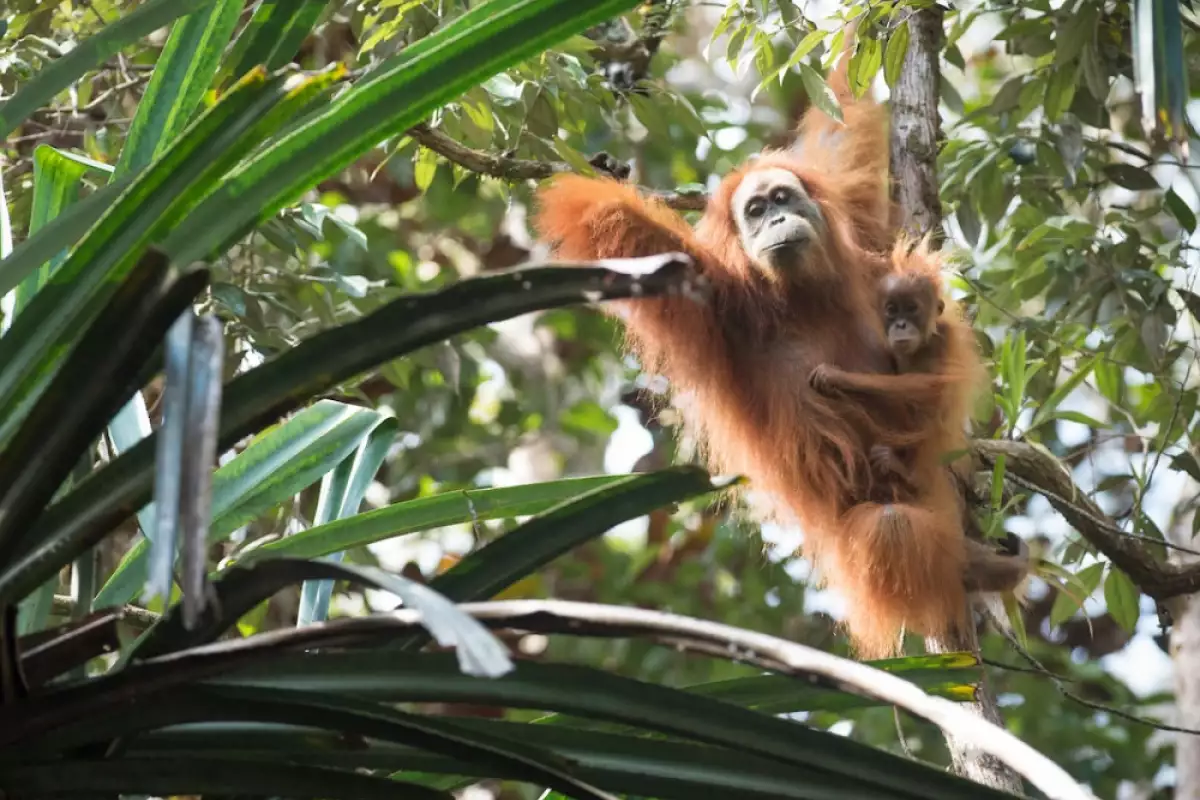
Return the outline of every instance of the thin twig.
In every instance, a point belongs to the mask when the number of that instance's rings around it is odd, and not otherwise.
[[[1063,679],[1045,667],[1017,641],[1010,631],[999,629],[1003,636],[1022,658],[1032,665],[1033,669],[1028,671],[1049,678],[1064,697],[1082,706],[1113,715],[1132,722],[1166,732],[1173,732],[1200,736],[1200,730],[1193,729],[1166,724],[1101,703],[1084,698],[1063,687]],[[1008,669],[1020,670],[1020,668],[1007,665],[1000,665]]]
[[[120,611],[123,615],[123,620],[135,628],[145,630],[157,623],[160,618],[160,614],[138,606],[128,604],[120,607]],[[53,599],[52,612],[55,616],[70,617],[75,611],[75,600],[69,596],[56,594]]]

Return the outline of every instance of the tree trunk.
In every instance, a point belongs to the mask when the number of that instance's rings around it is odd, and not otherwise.
[[[1177,717],[1175,725],[1193,729],[1200,728],[1200,596],[1192,595],[1173,605],[1174,617],[1170,637],[1170,649],[1174,667]],[[1188,735],[1175,735],[1175,757],[1176,779],[1174,796],[1175,800],[1200,800],[1200,736]]]
[[[1172,619],[1169,640],[1169,652],[1173,665],[1176,713],[1173,723],[1181,728],[1200,729],[1200,594],[1175,598],[1168,604]],[[1200,736],[1175,733],[1175,800],[1200,800]],[[1200,512],[1190,510],[1177,515],[1166,534],[1168,540],[1182,547],[1195,548],[1193,533],[1193,515]],[[1171,560],[1182,567],[1190,567],[1200,563],[1200,557],[1182,550],[1171,552]],[[1184,492],[1185,498],[1197,489],[1190,480]],[[1176,508],[1186,508],[1191,504],[1181,503]]]
[[[943,31],[943,10],[936,5],[926,9],[912,12],[907,19],[910,39],[900,75],[891,91],[890,102],[891,117],[890,156],[894,198],[898,206],[902,231],[917,238],[930,233],[937,239],[941,226],[941,209],[936,169],[939,123],[939,60]]]
[[[910,40],[901,73],[892,90],[890,100],[891,117],[890,156],[894,196],[900,216],[899,225],[907,235],[918,237],[931,234],[935,245],[940,238],[941,210],[936,167],[939,125],[939,60],[943,31],[943,10],[936,5],[909,14],[908,21]],[[947,734],[946,739],[956,773],[980,783],[1004,791],[1022,795],[1023,789],[1020,777],[995,758],[974,752]],[[993,723],[1004,726],[987,681],[982,680],[971,710]],[[926,640],[926,648],[930,653],[955,651],[979,652],[978,642],[973,628],[959,641]]]

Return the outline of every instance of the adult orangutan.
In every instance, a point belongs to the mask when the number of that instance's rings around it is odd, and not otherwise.
[[[981,370],[970,329],[950,299],[943,297],[948,357],[928,373],[896,374],[878,310],[878,288],[889,273],[911,271],[935,274],[938,264],[927,250],[894,245],[888,188],[886,117],[877,103],[854,100],[845,79],[845,57],[831,81],[843,106],[843,124],[811,108],[800,124],[795,148],[763,153],[723,178],[695,229],[664,204],[642,197],[634,187],[608,178],[558,177],[540,189],[534,225],[560,258],[584,260],[684,252],[694,259],[710,290],[705,302],[677,296],[622,301],[615,309],[623,319],[632,350],[645,369],[665,376],[676,396],[687,395],[681,416],[713,470],[744,475],[770,501],[765,515],[801,525],[807,555],[828,584],[847,599],[846,624],[859,655],[876,658],[898,651],[903,631],[945,639],[967,623],[967,591],[1011,589],[1024,578],[1026,565],[964,535],[961,499],[940,456],[962,446],[967,412]],[[914,454],[907,482],[871,463],[877,448],[900,447]]]

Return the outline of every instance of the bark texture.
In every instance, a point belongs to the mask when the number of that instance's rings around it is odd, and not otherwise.
[[[907,20],[910,38],[901,73],[891,92],[890,105],[891,112],[890,157],[894,196],[900,216],[900,228],[909,235],[918,237],[931,234],[935,245],[940,239],[942,218],[937,176],[939,117],[939,58],[943,36],[943,10],[936,6],[912,12]],[[1021,778],[995,758],[973,751],[947,733],[946,739],[956,773],[982,784],[1017,794],[1024,794]],[[980,685],[975,703],[969,704],[972,711],[1002,727],[1004,723],[985,679]],[[968,651],[978,653],[979,645],[973,629],[960,640],[926,640],[928,652]]]
[[[1183,610],[1174,618],[1171,633],[1171,654],[1174,665],[1176,700],[1179,727],[1200,728],[1200,596],[1194,595],[1183,599],[1178,605]],[[1200,735],[1177,735],[1175,739],[1175,800],[1200,800]]]
[[[943,35],[943,10],[936,6],[912,12],[907,19],[910,38],[901,73],[890,93],[891,114],[890,155],[894,197],[899,209],[902,230],[911,235],[939,234],[941,225],[941,210],[936,169],[939,123],[939,57]]]
[[[1170,635],[1170,654],[1174,668],[1176,714],[1175,725],[1190,729],[1200,729],[1200,593],[1179,597],[1168,604],[1173,617]],[[1200,735],[1175,734],[1175,800],[1200,800]],[[1185,547],[1196,547],[1191,532],[1191,515],[1185,515],[1171,530],[1170,540]],[[1200,566],[1200,557],[1176,550],[1171,559],[1185,569]]]

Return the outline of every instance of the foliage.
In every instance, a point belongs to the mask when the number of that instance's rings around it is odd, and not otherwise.
[[[841,650],[820,594],[809,589],[787,532],[749,530],[707,499],[712,484],[695,471],[662,471],[676,456],[665,413],[654,419],[631,389],[658,392],[615,354],[616,326],[593,310],[527,298],[474,280],[537,258],[521,217],[532,181],[482,175],[442,153],[414,124],[502,162],[586,171],[598,150],[635,163],[640,184],[694,191],[782,134],[809,101],[838,112],[820,77],[839,48],[838,19],[858,18],[865,38],[851,61],[856,90],[894,85],[907,49],[907,2],[837,3],[832,17],[785,0],[699,4],[662,22],[662,3],[643,4],[620,23],[588,27],[635,4],[502,3],[547,16],[487,21],[473,3],[262,3],[14,0],[0,42],[0,119],[11,131],[4,151],[0,286],[8,295],[0,372],[2,508],[0,598],[19,599],[22,660],[30,683],[82,681],[88,698],[136,685],[155,662],[128,660],[147,619],[131,608],[122,621],[92,610],[130,602],[178,616],[205,574],[218,588],[247,568],[252,586],[279,586],[253,570],[286,563],[288,590],[265,593],[204,629],[219,649],[329,615],[337,625],[397,601],[363,569],[381,565],[454,600],[549,596],[668,609]],[[1124,533],[1188,545],[1195,525],[1196,429],[1194,235],[1200,192],[1178,156],[1197,45],[1191,8],[1175,23],[1139,2],[988,2],[957,3],[947,15],[942,60],[942,200],[960,269],[953,281],[971,308],[995,379],[976,434],[1027,443],[1053,455]],[[319,770],[362,767],[439,788],[499,775],[546,787],[569,762],[597,786],[667,798],[752,774],[780,792],[821,783],[738,743],[698,744],[637,718],[601,731],[596,713],[545,704],[578,696],[636,705],[656,686],[687,687],[763,714],[796,711],[809,726],[900,753],[892,710],[846,694],[777,686],[778,695],[751,695],[762,676],[749,665],[683,655],[642,638],[547,637],[534,633],[499,637],[522,655],[518,671],[494,682],[461,676],[448,658],[363,638],[350,653],[259,653],[224,679],[200,677],[137,701],[151,732],[134,735],[128,716],[99,709],[79,723],[37,735],[43,753],[113,741],[130,744],[119,767],[2,766],[0,774],[25,785],[114,790],[368,794],[393,788]],[[1022,620],[1028,650],[1074,694],[1116,709],[1156,716],[1169,691],[1138,697],[1107,662],[1153,644],[1147,590],[1019,484],[1014,495],[1001,462],[980,489],[985,524],[1019,530],[1046,561]],[[194,314],[222,320],[225,381],[205,537],[161,484],[170,473],[204,490],[182,451],[164,456],[163,408],[206,408],[163,394],[162,363],[198,352],[193,341],[168,337],[162,356],[112,352],[115,368],[139,368],[115,401],[77,355],[153,243],[171,256],[179,280],[205,273]],[[1153,729],[1070,701],[1047,675],[989,668],[1010,729],[1106,797],[1154,785],[1174,756]],[[903,719],[904,746],[923,761],[945,763],[944,745],[933,726]],[[99,445],[41,442],[68,399],[81,401],[75,434]],[[437,334],[421,338],[405,302],[447,303]],[[180,571],[169,597],[142,596],[156,558]],[[932,671],[917,682],[954,698],[975,678]],[[642,442],[641,477],[597,476],[608,449],[619,473],[634,467],[629,441]],[[259,747],[287,768],[242,761],[247,721]],[[1010,642],[989,636],[983,655],[994,663],[1018,663]],[[496,38],[429,47],[453,29]],[[565,713],[552,733],[528,707]],[[178,521],[178,533],[153,542],[162,518]],[[163,729],[200,714],[212,727]],[[156,767],[164,753],[179,766],[169,780]],[[339,733],[270,727],[282,719]],[[48,626],[71,620],[74,627],[49,639]],[[646,713],[672,721],[668,700]],[[72,584],[54,577],[73,558]],[[372,742],[359,752],[339,732]]]
[[[979,797],[978,788],[938,770],[775,716],[782,713],[872,707],[876,693],[766,678],[747,665],[683,689],[553,661],[518,663],[475,601],[517,592],[552,562],[622,524],[678,504],[712,521],[711,496],[731,485],[691,466],[483,488],[476,473],[515,443],[510,426],[534,432],[545,424],[514,396],[481,420],[476,409],[497,332],[485,326],[584,301],[690,290],[688,265],[670,256],[627,266],[529,267],[466,278],[444,267],[417,230],[406,248],[372,251],[387,236],[303,195],[386,147],[386,165],[403,163],[413,125],[433,114],[441,131],[493,148],[487,122],[526,112],[525,156],[591,168],[559,132],[584,133],[572,114],[619,116],[623,103],[591,72],[591,40],[570,37],[633,7],[634,1],[491,0],[439,16],[386,3],[358,10],[358,24],[374,31],[346,63],[312,64],[316,45],[346,23],[324,3],[258,3],[246,19],[238,0],[151,1],[133,8],[114,3],[18,6],[6,29],[6,95],[0,114],[18,155],[33,141],[31,173],[8,168],[4,226],[27,232],[21,243],[4,236],[0,281],[10,293],[0,359],[0,698],[4,710],[0,781],[5,793],[276,794],[301,797],[439,797],[488,777],[577,797],[688,797],[717,785],[740,797],[818,797],[834,791],[901,797]],[[482,545],[429,580],[366,563],[365,547],[451,524],[471,524]],[[600,364],[567,405],[551,396],[542,415],[582,442],[602,443],[614,425],[593,396],[607,370]],[[974,658],[953,655],[878,664],[944,697],[968,700],[977,677]],[[461,458],[413,485],[398,480],[395,501],[358,513],[395,445],[415,461],[452,452]],[[417,155],[411,173],[424,229],[454,206],[429,157]],[[404,611],[328,619],[336,583],[388,593]],[[66,113],[61,98],[100,113],[74,140],[27,134]],[[593,318],[558,312],[541,321],[564,342],[612,333]],[[301,585],[300,608],[284,625],[264,618],[272,597]],[[636,102],[655,112],[662,97],[685,111],[691,136],[705,130],[686,99],[666,92]],[[511,713],[509,721],[461,718],[439,707],[465,703]],[[133,546],[107,546],[137,521]],[[107,116],[130,100],[128,125]],[[371,382],[389,382],[390,410]],[[169,21],[164,41],[146,37]]]

